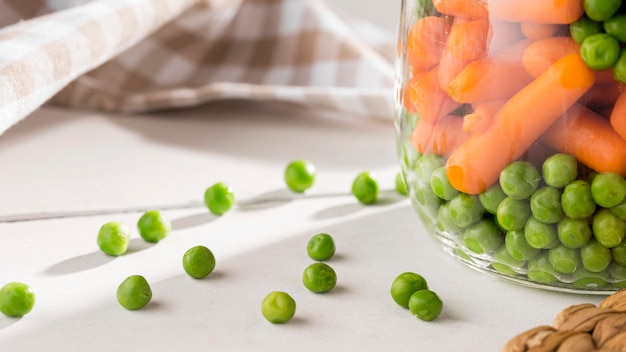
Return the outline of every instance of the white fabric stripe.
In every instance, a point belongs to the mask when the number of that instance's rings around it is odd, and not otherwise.
[[[7,27],[3,31],[27,29],[11,39],[0,43],[0,69],[7,66],[11,61],[18,60],[28,67],[34,68],[33,75],[37,89],[21,99],[15,99],[14,91],[21,88],[11,85],[0,85],[0,134],[25,116],[33,111],[76,77],[137,42],[166,21],[176,17],[196,0],[110,0],[96,2],[66,10],[42,19],[37,19],[17,25]],[[111,19],[116,19],[111,10],[116,14],[123,9],[131,9],[134,13],[134,17],[137,27],[127,42],[123,43],[113,40],[107,43],[104,55],[93,62],[76,62],[77,66],[72,68],[67,76],[55,82],[52,76],[53,68],[50,62],[43,59],[41,55],[27,55],[47,44],[57,42],[84,42],[83,34],[69,25],[72,24],[76,27],[94,21],[101,21],[103,26],[107,27],[104,33],[109,32]],[[154,2],[164,2],[172,11],[163,15],[163,23],[154,23]],[[72,53],[72,57],[81,58],[81,53]],[[0,79],[0,84],[10,82],[5,79]],[[23,44],[28,43],[30,47]]]

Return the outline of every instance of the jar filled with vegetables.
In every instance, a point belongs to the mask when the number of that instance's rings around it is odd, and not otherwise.
[[[603,294],[626,287],[626,112],[626,0],[571,0],[549,1],[505,0],[403,0],[399,27],[395,98],[395,120],[398,150],[404,178],[413,204],[423,224],[446,251],[470,266],[526,285],[556,290]]]

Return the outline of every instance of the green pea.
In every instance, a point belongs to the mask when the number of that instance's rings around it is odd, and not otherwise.
[[[571,274],[575,271],[582,266],[580,255],[580,252],[576,249],[572,249],[561,245],[557,246],[548,250],[548,259],[551,264],[556,272],[563,274]]]
[[[612,258],[611,251],[596,240],[592,239],[586,244],[580,248],[580,253],[582,262],[585,269],[591,272],[600,272],[606,269],[610,263]]]
[[[572,182],[565,187],[561,196],[561,205],[564,213],[569,217],[575,219],[582,219],[590,216],[596,211],[596,204],[592,196],[590,183],[582,180],[577,180]]]
[[[603,32],[603,23],[601,22],[595,21],[584,15],[576,21],[570,24],[569,29],[570,34],[573,39],[580,45],[584,40],[584,39],[590,35],[601,33]]]
[[[404,272],[396,277],[393,281],[390,290],[392,299],[399,305],[405,308],[409,308],[409,301],[411,296],[416,292],[420,290],[429,289],[426,280],[421,275],[411,272]]]
[[[528,268],[527,277],[532,281],[549,284],[558,281],[557,277],[558,273],[553,269],[552,265],[546,255],[542,255],[528,262]]]
[[[626,198],[625,200],[621,202],[621,203],[615,206],[610,208],[611,212],[615,215],[621,219],[626,221]]]
[[[626,242],[621,242],[618,246],[611,248],[611,253],[614,261],[621,265],[626,266]]]
[[[600,289],[604,287],[608,284],[609,271],[608,268],[602,271],[598,272],[592,272],[581,267],[572,274],[574,278],[573,285],[586,290]]]
[[[443,204],[443,200],[438,197],[432,190],[429,184],[425,184],[420,181],[417,181],[413,188],[414,197],[416,202],[422,206],[426,208],[433,209],[437,209]]]
[[[561,198],[562,192],[558,189],[550,186],[546,186],[538,189],[530,198],[530,207],[532,215],[537,219],[545,223],[550,223],[548,224],[556,223],[563,219],[564,215],[561,205]]]
[[[541,249],[531,246],[526,239],[525,233],[522,231],[507,231],[505,238],[505,247],[513,259],[520,261],[524,261],[531,260],[535,258],[541,253]]]
[[[332,258],[335,253],[335,246],[334,239],[328,234],[324,233],[320,233],[315,235],[311,237],[307,245],[307,253],[310,258],[314,260],[323,261]]]
[[[365,204],[372,204],[376,202],[378,198],[379,193],[379,189],[377,181],[373,178],[370,172],[364,171],[359,174],[354,180],[352,186],[352,193],[360,203]]]
[[[196,279],[201,279],[206,277],[211,273],[212,273],[216,265],[216,261],[214,255],[211,250],[204,246],[199,245],[191,248],[186,251],[183,256],[183,268],[188,275]]]
[[[447,177],[446,172],[446,166],[441,167],[436,169],[432,172],[430,180],[430,184],[433,191],[439,198],[446,200],[450,200],[459,193],[450,183]]]
[[[106,254],[112,256],[119,256],[127,252],[128,247],[130,240],[130,230],[125,224],[118,222],[108,222],[101,226],[97,238],[97,243],[100,249]]]
[[[449,201],[449,208],[450,218],[455,225],[464,228],[479,221],[482,217],[484,210],[477,196],[463,193],[460,193]]]
[[[613,16],[617,12],[620,7],[622,0],[583,0],[583,7],[586,15],[593,20],[601,22],[607,20]]]
[[[445,203],[439,207],[437,215],[436,228],[443,232],[446,232],[450,234],[458,234],[462,233],[463,229],[455,224],[450,218],[449,203]]]
[[[514,199],[524,199],[530,197],[536,190],[541,179],[541,176],[536,168],[532,163],[525,161],[516,161],[506,166],[501,172],[499,178],[499,182],[505,194]]]
[[[626,83],[626,48],[623,48],[620,53],[620,55],[618,59],[613,68],[613,76],[615,80],[622,83]]]
[[[559,241],[565,246],[569,248],[579,248],[588,243],[592,236],[592,230],[587,219],[577,219],[565,218],[557,224],[557,229]]]
[[[408,191],[406,182],[405,178],[401,172],[400,172],[396,174],[395,183],[395,188],[398,193],[405,196],[408,196]]]
[[[618,41],[611,35],[604,33],[589,35],[583,42],[581,46],[580,53],[583,60],[587,66],[595,70],[604,70],[613,67],[617,62],[620,55],[620,46]]]
[[[169,219],[158,210],[151,210],[144,213],[140,218],[137,224],[138,231],[141,237],[148,242],[156,243],[165,238],[169,233],[171,231],[172,225]]]
[[[418,160],[416,164],[415,170],[415,174],[418,180],[422,181],[429,184],[433,171],[445,165],[445,164],[442,158],[434,154],[423,154]]]
[[[21,317],[29,313],[34,308],[36,297],[34,291],[26,284],[19,282],[11,282],[4,285],[0,290],[0,312],[9,317]]]
[[[531,216],[528,219],[524,227],[524,232],[525,238],[529,245],[535,248],[546,249],[553,248],[559,244],[559,240],[557,231],[557,227],[553,224],[547,224],[542,222]]]
[[[604,247],[611,248],[618,246],[622,241],[626,235],[626,221],[622,220],[616,216],[608,209],[600,209],[595,214],[593,218],[592,227],[594,236]]]
[[[318,262],[310,265],[306,268],[303,274],[303,283],[306,288],[315,293],[324,293],[330,291],[335,287],[337,280],[337,276],[334,270],[328,265],[324,263]]]
[[[235,198],[234,193],[231,187],[225,183],[221,182],[217,182],[211,186],[205,191],[204,198],[204,202],[208,209],[214,214],[220,216],[229,211],[235,202]]]
[[[118,286],[116,296],[120,305],[129,310],[134,310],[141,309],[149,303],[152,297],[152,291],[150,285],[144,277],[140,275],[132,275],[128,277]]]
[[[513,276],[517,276],[520,269],[525,265],[526,261],[520,261],[513,258],[505,246],[503,246],[495,252],[494,256],[494,260],[491,264],[491,267],[497,271],[503,274]]]
[[[591,184],[591,194],[594,201],[602,207],[609,208],[616,206],[626,199],[626,180],[620,175],[613,172],[604,172],[598,174],[593,180]]]
[[[549,186],[557,188],[562,188],[575,180],[578,176],[578,164],[576,160],[572,155],[561,153],[557,153],[547,158],[542,165],[542,173],[545,183]]]
[[[477,254],[483,254],[491,252],[501,247],[504,242],[503,236],[499,228],[492,220],[485,219],[471,225],[464,230],[463,237],[463,243],[467,249]]]
[[[427,289],[425,289],[414,292],[409,301],[409,309],[412,314],[422,321],[433,321],[439,316],[443,308],[443,302],[435,292]]]
[[[523,199],[515,199],[511,197],[507,197],[502,201],[498,207],[496,215],[498,223],[506,230],[510,231],[523,229],[527,221],[531,215],[529,200]]]
[[[479,199],[485,210],[490,213],[495,215],[497,211],[497,208],[501,201],[507,197],[499,183],[495,183],[484,191],[479,194]]]
[[[314,165],[308,161],[304,160],[296,160],[289,163],[286,168],[284,174],[284,180],[289,189],[295,192],[301,193],[312,187],[315,180],[316,169]]]
[[[274,324],[282,324],[287,322],[292,319],[295,314],[296,308],[296,302],[288,293],[280,291],[272,291],[263,300],[261,306],[261,310],[264,317],[270,322]]]
[[[606,32],[616,38],[620,43],[626,43],[626,13],[617,14],[603,22],[603,27]]]

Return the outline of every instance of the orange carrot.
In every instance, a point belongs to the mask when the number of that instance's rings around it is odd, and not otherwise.
[[[506,99],[512,96],[522,88],[532,81],[532,77],[524,69],[520,61],[517,62],[506,60],[496,56],[491,56],[471,62],[460,72],[456,76],[447,87],[446,90],[451,98],[458,102],[475,104],[489,100]]]
[[[626,139],[626,90],[621,92],[616,102],[613,107],[610,117],[610,124],[615,130],[622,138],[622,139]]]
[[[570,37],[553,37],[535,41],[528,46],[524,52],[523,56],[522,63],[527,72],[533,77],[537,77],[543,73],[546,69],[559,59],[567,55],[580,52],[580,46]]]
[[[439,66],[437,66],[424,75],[416,79],[414,83],[407,89],[408,99],[413,106],[415,112],[417,112],[421,120],[432,122],[437,120],[440,116],[445,115],[459,107],[461,105],[454,101],[440,88],[438,80],[438,74]]]
[[[541,23],[525,22],[521,24],[521,31],[526,38],[538,40],[553,37],[563,32],[564,28],[567,28],[567,26],[560,25],[548,23]]]
[[[488,18],[489,14],[484,0],[432,0],[433,4],[436,10],[441,13],[450,16],[464,18],[473,20],[474,19],[481,19]]]
[[[527,0],[488,0],[488,12],[491,19],[495,20],[526,23],[527,22],[557,24],[568,24],[577,20],[584,13],[583,1],[579,0],[535,0],[531,1]]]
[[[570,37],[553,37],[535,41],[528,46],[523,55],[522,63],[527,72],[533,77],[537,77],[551,65],[559,59],[567,55],[580,52],[580,46]],[[595,71],[596,79],[596,83],[603,83],[614,82],[612,74],[612,69],[601,71]]]
[[[494,117],[506,102],[505,100],[493,100],[495,101],[484,102],[476,105],[473,112],[465,115],[464,118],[463,129],[470,134],[483,132],[491,125]]]
[[[457,189],[465,193],[478,194],[497,181],[500,171],[508,164],[523,154],[548,127],[583,95],[594,83],[594,74],[585,64],[579,54],[572,54],[561,59],[507,101],[495,116],[492,126],[482,133],[473,134],[451,154],[447,162],[447,175],[452,185]]]
[[[422,77],[428,73],[428,71],[422,71],[412,68],[411,69],[410,79],[405,83],[403,91],[403,101],[405,109],[410,113],[416,113],[414,105],[412,101],[415,98],[412,98],[413,88],[418,81]]]
[[[577,103],[553,124],[539,140],[561,152],[574,155],[581,163],[599,172],[616,172],[626,177],[626,142],[611,126],[608,120]]]
[[[445,50],[449,51],[457,58],[464,60],[475,60],[485,55],[488,43],[490,31],[490,24],[488,20],[484,19],[472,20],[470,21],[455,19],[452,24],[448,38],[445,45]]]
[[[450,32],[441,56],[441,60],[439,66],[439,80],[441,88],[445,89],[448,85],[464,67],[472,61],[484,56],[486,52],[489,34],[489,22],[483,19],[468,21],[461,19],[455,18],[451,27]]]
[[[416,21],[412,26],[408,34],[407,45],[408,61],[411,66],[418,69],[428,69],[438,63],[447,38],[450,27],[450,21],[444,18],[435,16],[427,16]]]
[[[421,153],[433,153],[442,156],[447,156],[460,145],[461,145],[466,138],[466,134],[463,130],[463,117],[447,115],[434,122],[425,121],[420,119],[417,124],[410,138],[411,144]]]
[[[583,105],[588,107],[594,110],[608,106],[613,106],[624,88],[624,86],[616,81],[611,83],[596,83],[591,88],[579,101]]]

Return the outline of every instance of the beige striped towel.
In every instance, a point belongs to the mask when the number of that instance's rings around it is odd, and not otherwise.
[[[322,0],[73,0],[29,0],[0,0],[0,134],[45,103],[131,113],[160,109],[192,106],[217,99],[281,100],[365,117],[388,118],[392,117],[395,44],[393,35],[368,24],[350,19]]]

